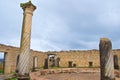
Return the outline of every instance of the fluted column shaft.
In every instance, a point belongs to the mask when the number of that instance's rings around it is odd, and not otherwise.
[[[30,2],[32,1],[30,1],[26,3],[22,3],[21,6],[24,12],[24,14],[22,15],[24,15],[23,19],[22,32],[21,38],[20,51],[20,55],[19,62],[17,67],[18,71],[18,75],[25,76],[23,75],[28,75],[29,73],[29,69],[30,71],[29,67],[29,63],[30,59],[29,61],[30,55],[30,45],[31,33],[31,29],[32,19],[33,11],[37,8]]]
[[[101,80],[115,80],[114,71],[114,67],[113,58],[112,49],[112,45],[110,40],[106,38],[102,38],[101,37],[99,46],[100,54],[100,59],[101,73]]]

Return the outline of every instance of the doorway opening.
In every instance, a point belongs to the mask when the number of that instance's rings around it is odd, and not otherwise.
[[[114,55],[114,69],[119,69],[118,60],[118,56],[116,55]]]
[[[3,74],[4,73],[5,61],[5,52],[0,52],[0,74]]]
[[[48,56],[49,66],[51,67],[55,67],[55,59],[56,55],[54,54],[49,54]]]
[[[68,61],[68,66],[69,68],[74,67],[72,65],[73,61]]]

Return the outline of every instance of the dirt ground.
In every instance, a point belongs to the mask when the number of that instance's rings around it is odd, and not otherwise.
[[[40,71],[32,72],[31,71],[30,76],[31,80],[100,80],[100,73],[99,69],[81,69],[80,67],[80,72],[66,73],[56,73],[50,74],[40,75]],[[120,80],[120,76],[118,75],[120,75],[120,71],[116,70],[115,69],[115,73],[116,77],[115,76],[116,79],[114,80]],[[0,80],[4,80],[4,79],[6,76],[8,77],[13,75],[5,75],[7,76],[4,75],[0,75]]]
[[[61,73],[55,74],[41,75],[43,76],[39,75],[32,73],[30,75],[32,80],[100,80],[100,72],[82,72],[78,73]],[[116,79],[114,80],[120,80],[120,78],[116,77]]]
[[[78,73],[66,73],[52,74],[42,76],[38,75],[34,76],[32,73],[31,76],[32,80],[100,80],[100,73],[98,72],[82,72]],[[116,80],[120,80],[120,78],[117,78],[116,76]]]
[[[43,76],[40,77],[44,80],[100,80],[100,74],[98,73],[63,73],[61,74],[54,74]],[[42,79],[37,79],[40,80]]]

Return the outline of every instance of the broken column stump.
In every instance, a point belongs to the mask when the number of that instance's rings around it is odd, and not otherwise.
[[[107,38],[101,38],[100,41],[99,45],[100,57],[100,64],[101,68],[100,66],[101,72],[101,80],[115,80],[114,71],[114,67],[113,58],[112,49],[112,45],[111,41]]]

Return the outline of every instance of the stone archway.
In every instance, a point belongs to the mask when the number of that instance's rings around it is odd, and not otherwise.
[[[55,66],[55,61],[56,55],[54,54],[49,54],[48,57],[48,66],[53,67]]]

